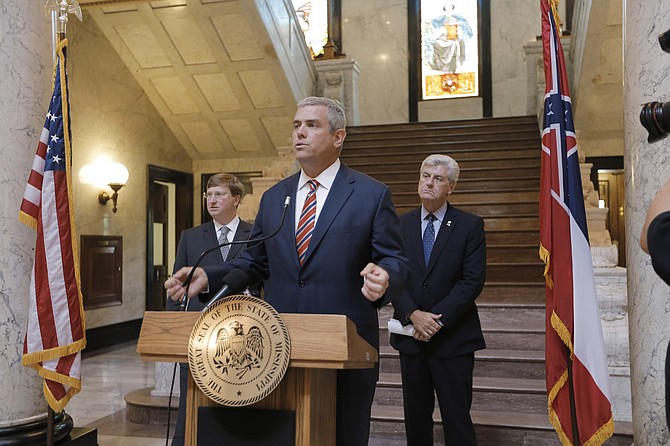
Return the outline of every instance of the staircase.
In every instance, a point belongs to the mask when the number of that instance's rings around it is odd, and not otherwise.
[[[487,347],[475,355],[473,408],[471,412],[480,446],[497,445],[561,445],[548,419],[545,378],[544,349],[545,330],[543,265],[538,257],[539,233],[540,137],[535,116],[355,127],[349,129],[341,159],[348,166],[368,174],[389,185],[399,214],[420,205],[417,188],[420,165],[424,158],[433,153],[448,154],[459,163],[461,170],[458,186],[449,199],[454,206],[483,217],[487,236],[487,279],[485,287],[477,302]],[[380,376],[373,411],[372,435],[387,438],[390,444],[404,444],[402,394],[398,354],[388,343],[387,321],[392,315],[391,305],[380,310]],[[615,424],[616,432],[606,445],[630,445],[632,441],[632,425],[619,422]],[[437,444],[444,444],[440,415],[436,404],[434,437]]]

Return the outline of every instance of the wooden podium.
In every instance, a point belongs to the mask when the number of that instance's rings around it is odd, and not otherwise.
[[[320,445],[325,446],[335,445],[336,369],[372,368],[378,359],[378,352],[358,335],[352,321],[342,315],[290,314],[280,314],[290,333],[291,351],[289,367],[281,383],[265,398],[247,408],[291,410],[296,413],[296,446]],[[190,333],[201,312],[148,312],[144,316],[137,349],[144,361],[161,362],[188,362],[188,348]],[[215,406],[219,405],[202,394],[189,372],[186,423],[186,446],[196,446],[197,432],[197,408],[201,406]]]

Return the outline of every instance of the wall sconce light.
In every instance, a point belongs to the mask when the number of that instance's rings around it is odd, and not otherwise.
[[[113,203],[113,207],[112,211],[116,214],[117,210],[118,191],[127,183],[129,176],[128,170],[123,164],[116,162],[111,162],[104,160],[99,160],[92,164],[88,164],[81,169],[79,175],[82,182],[103,187],[107,186],[111,188],[113,192],[111,195],[106,191],[101,191],[98,196],[98,200],[101,205],[105,205],[111,199]]]
[[[117,213],[117,207],[118,191],[126,184],[129,177],[129,173],[126,167],[122,163],[115,162],[110,165],[107,174],[108,186],[113,190],[113,194],[111,196],[105,191],[99,192],[98,199],[101,205],[104,205],[111,199],[113,203],[113,213]]]

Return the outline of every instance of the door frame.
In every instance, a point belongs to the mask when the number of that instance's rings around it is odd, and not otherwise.
[[[167,217],[174,220],[174,236],[177,241],[182,231],[193,226],[193,174],[148,164],[147,184],[146,221],[146,265],[145,282],[146,286],[145,301],[145,309],[149,309],[153,288],[153,272],[154,266],[153,261],[154,247],[153,222],[154,218],[152,185],[156,181],[160,181],[174,184],[176,188],[175,199],[175,214]]]

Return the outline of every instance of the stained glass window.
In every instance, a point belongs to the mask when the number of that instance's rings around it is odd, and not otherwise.
[[[323,54],[324,46],[327,42],[328,36],[328,25],[327,0],[292,0],[293,6],[296,12],[300,26],[304,34],[307,45],[313,58]]]
[[[455,0],[450,2],[431,0],[421,0],[421,72],[422,96],[424,100],[479,96],[479,37],[477,0]]]

